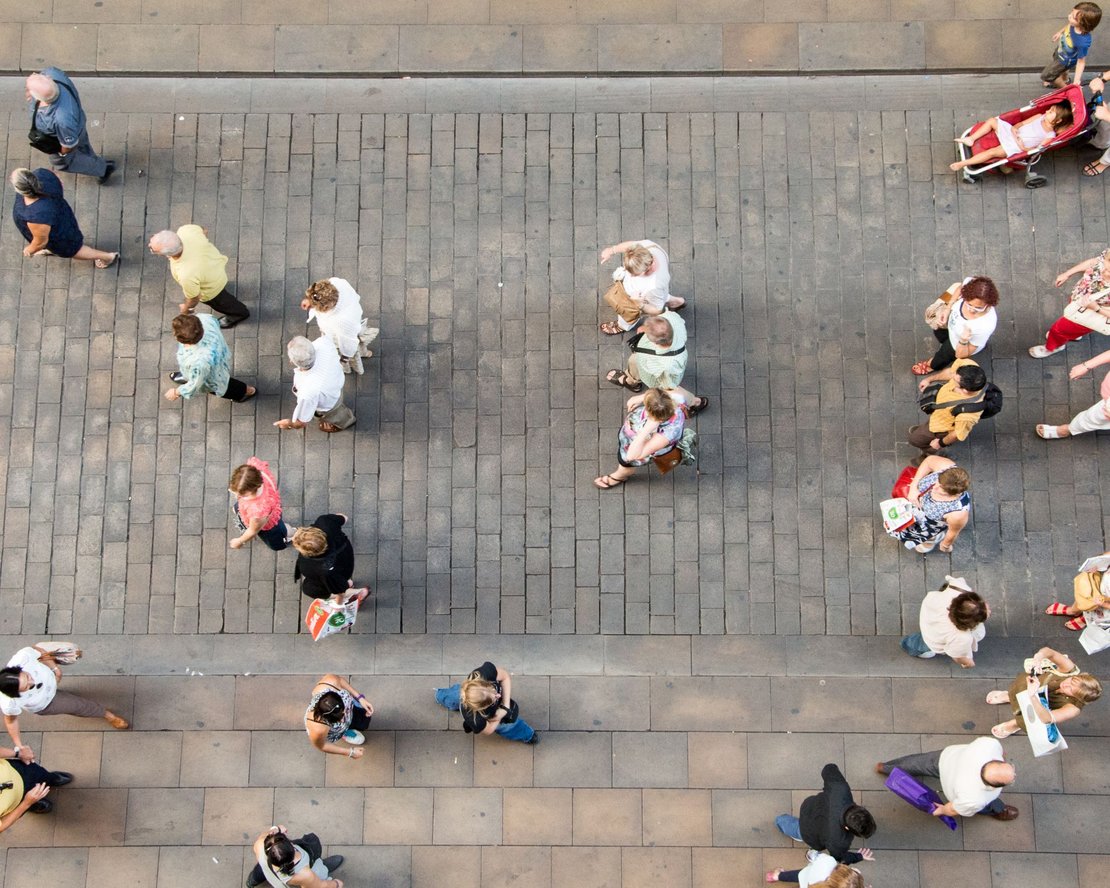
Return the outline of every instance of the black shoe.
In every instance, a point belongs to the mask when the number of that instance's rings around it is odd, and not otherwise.
[[[540,736],[538,732],[534,732],[532,736],[526,743],[530,745],[536,745],[540,743]]]
[[[178,371],[174,371],[168,374],[171,381],[177,384],[183,384],[187,379]]]
[[[62,771],[51,772],[48,783],[52,787],[62,786],[72,782],[74,778],[71,773]]]
[[[335,855],[323,858],[323,862],[329,873],[330,874],[338,871],[343,864],[345,859],[342,855]]]
[[[98,180],[101,185],[106,185],[116,169],[116,165],[114,161],[109,160],[107,163],[106,171]]]
[[[30,813],[41,814],[50,813],[53,809],[53,802],[48,799],[40,799],[27,809]]]
[[[227,316],[223,316],[218,320],[219,326],[223,329],[228,329],[232,328],[248,318],[245,317],[233,319]]]

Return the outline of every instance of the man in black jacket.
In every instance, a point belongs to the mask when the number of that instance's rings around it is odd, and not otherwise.
[[[850,864],[872,859],[871,850],[864,848],[859,853],[849,850],[854,837],[868,838],[875,833],[876,825],[870,812],[855,803],[849,785],[836,764],[830,762],[822,769],[823,789],[819,794],[806,798],[802,803],[798,818],[786,813],[776,817],[776,827],[783,833],[796,841],[801,841],[818,851],[825,851],[840,863]]]

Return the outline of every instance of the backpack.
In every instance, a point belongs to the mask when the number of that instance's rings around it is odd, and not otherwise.
[[[989,383],[985,386],[983,399],[975,404],[963,404],[952,408],[953,415],[981,410],[981,419],[991,418],[1001,411],[1003,404],[1003,393],[995,384]]]

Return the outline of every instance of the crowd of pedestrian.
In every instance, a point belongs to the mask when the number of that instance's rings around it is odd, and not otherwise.
[[[924,421],[910,428],[907,441],[921,453],[905,471],[901,488],[909,520],[891,534],[917,553],[950,552],[971,517],[971,478],[947,452],[968,439],[977,424],[1001,409],[1001,392],[990,383],[982,359],[998,323],[999,292],[991,278],[977,274],[951,286],[925,315],[939,345],[932,357],[913,364]],[[621,242],[601,250],[602,264],[620,253],[621,263],[601,300],[615,313],[598,325],[601,334],[627,337],[628,356],[603,379],[630,392],[616,433],[617,467],[593,480],[599,490],[616,488],[652,462],[663,473],[695,459],[696,436],[690,422],[711,403],[684,386],[692,343],[682,313],[688,300],[671,293],[671,261],[660,243],[645,239]],[[945,799],[929,811],[936,817],[987,815],[1006,822],[1020,816],[1000,795],[1018,776],[1001,743],[1032,723],[1060,726],[1102,696],[1100,682],[1064,654],[1043,646],[1009,686],[986,695],[988,705],[1009,705],[1013,717],[994,726],[992,736],[879,762],[876,771],[937,779]],[[163,256],[184,297],[170,325],[178,350],[165,399],[175,401],[206,393],[239,403],[252,401],[259,389],[232,376],[228,331],[252,317],[249,308],[229,289],[228,262],[202,227],[192,223],[156,232],[148,239],[150,253]],[[359,295],[347,280],[335,276],[311,283],[299,304],[320,332],[316,339],[295,335],[286,344],[296,404],[290,417],[272,422],[280,430],[301,430],[314,423],[327,434],[352,428],[357,418],[345,398],[346,376],[361,376],[378,332],[365,317]],[[306,597],[338,607],[364,601],[371,589],[355,585],[356,561],[345,514],[322,514],[309,524],[288,524],[276,475],[267,462],[250,454],[227,482],[239,534],[229,540],[230,549],[241,549],[257,536],[273,552],[292,547],[296,554],[293,577]],[[127,730],[129,722],[92,700],[59,689],[65,655],[45,643],[21,649],[0,672],[0,707],[13,746],[0,750],[0,832],[26,814],[50,811],[50,789],[72,782],[69,772],[47,770],[19,733],[22,712],[104,719],[114,729]],[[862,888],[865,881],[855,865],[875,858],[868,846],[852,851],[853,840],[870,838],[880,829],[870,811],[856,803],[840,767],[831,762],[821,770],[822,790],[774,821],[784,835],[810,848],[804,868],[770,870],[765,879],[836,888]],[[33,144],[49,156],[52,168],[109,183],[117,165],[93,152],[78,91],[64,72],[53,66],[26,78]],[[14,221],[26,243],[25,257],[48,255],[91,261],[101,270],[117,265],[122,257],[87,245],[59,178],[52,170],[19,168],[11,174]],[[963,577],[947,576],[941,588],[924,595],[917,631],[901,639],[905,653],[924,660],[941,655],[972,669],[992,609]],[[437,704],[461,715],[463,731],[536,745],[540,735],[522,716],[509,671],[486,660],[462,681],[433,691]],[[344,676],[327,672],[312,688],[303,723],[311,745],[325,754],[361,759],[375,707]],[[316,834],[292,838],[284,826],[274,826],[257,837],[248,885],[342,888],[340,856],[326,857]],[[1045,359],[1093,331],[1110,333],[1110,278],[1104,278],[1108,250],[1059,274],[1056,287],[1080,273],[1067,308],[1029,355]],[[1061,33],[1056,60],[1043,74],[1047,83],[1080,74],[1098,6],[1080,2]],[[1083,629],[1088,615],[1110,606],[1106,569],[1077,575],[1073,604],[1051,603],[1046,614],[1068,616],[1070,629]],[[1110,373],[1101,383],[1101,401],[1061,426],[1037,425],[1041,438],[1063,438],[1110,427]],[[1043,141],[1070,122],[1066,107],[1052,108],[1035,121]],[[966,145],[990,130],[1004,140],[1033,138],[1031,124],[1011,133],[994,117]],[[1073,380],[1110,361],[1110,349],[1072,369]],[[1024,708],[1018,698],[1025,692],[1035,701]]]

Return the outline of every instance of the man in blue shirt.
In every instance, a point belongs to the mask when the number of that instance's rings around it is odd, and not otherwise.
[[[98,156],[91,147],[86,126],[86,116],[76,89],[66,74],[56,67],[48,67],[39,73],[31,74],[26,81],[26,98],[29,109],[33,115],[35,128],[56,137],[61,145],[59,153],[50,155],[51,166],[76,174],[94,176],[104,185],[115,171],[115,163]]]

